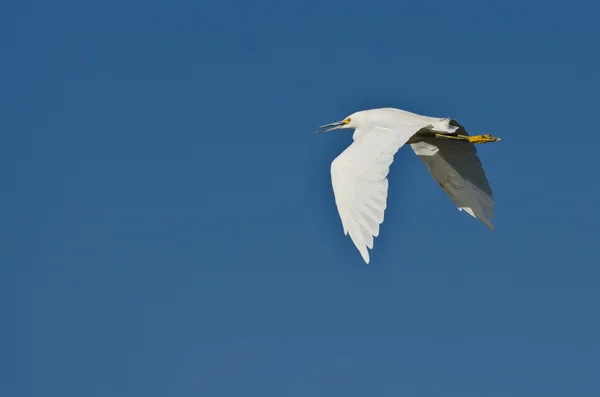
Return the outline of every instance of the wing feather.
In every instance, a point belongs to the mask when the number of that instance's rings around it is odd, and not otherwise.
[[[459,210],[463,210],[486,225],[489,229],[494,230],[494,226],[491,221],[494,216],[494,206],[493,195],[474,144],[444,139],[426,138],[419,142],[410,144],[413,150],[426,166],[434,179],[447,194]]]
[[[373,249],[373,237],[378,237],[380,225],[383,221],[387,203],[388,183],[387,177],[396,152],[418,131],[427,125],[404,125],[393,128],[375,127],[368,130],[356,129],[354,136],[354,142],[332,162],[331,167],[332,182],[336,203],[345,234],[349,234],[351,239],[367,264],[370,259],[368,249]]]

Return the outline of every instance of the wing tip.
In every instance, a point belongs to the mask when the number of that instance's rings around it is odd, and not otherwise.
[[[366,264],[368,265],[370,261],[370,257],[367,248],[362,249],[364,250],[360,250],[362,257]]]
[[[479,220],[480,221],[493,232],[495,231],[495,227],[489,218],[482,214],[479,214],[479,216],[474,212],[472,208],[468,207],[458,207],[459,212],[460,211],[464,211],[470,215],[474,218]]]

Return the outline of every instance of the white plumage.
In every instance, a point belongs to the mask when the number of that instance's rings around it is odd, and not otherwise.
[[[393,108],[382,108],[356,112],[342,121],[320,127],[319,132],[345,128],[354,128],[353,143],[331,163],[331,174],[335,200],[345,233],[349,235],[365,261],[369,263],[369,249],[373,249],[373,238],[379,236],[379,225],[383,222],[387,201],[388,184],[387,175],[395,154],[407,142],[427,167],[430,173],[459,209],[478,219],[493,230],[492,222],[494,204],[491,190],[473,144],[493,142],[501,139],[487,135],[469,136],[461,125],[452,119],[428,117]]]

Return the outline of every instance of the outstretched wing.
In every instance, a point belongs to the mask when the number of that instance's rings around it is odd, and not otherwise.
[[[376,127],[369,130],[356,130],[353,136],[355,141],[331,163],[332,183],[337,207],[343,226],[345,235],[349,234],[351,239],[368,265],[369,255],[367,247],[373,249],[373,237],[377,237],[379,233],[379,225],[383,222],[386,206],[388,186],[387,176],[395,154],[414,134],[426,125],[406,125],[395,128]]]
[[[448,195],[456,206],[482,222],[490,229],[495,230],[492,223],[494,203],[491,189],[480,161],[474,144],[455,140],[428,138],[410,145],[414,151],[427,167],[431,175]]]

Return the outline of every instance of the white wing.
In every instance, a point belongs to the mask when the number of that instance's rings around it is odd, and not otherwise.
[[[388,185],[387,175],[395,153],[418,131],[427,125],[403,125],[393,128],[376,127],[369,130],[356,130],[353,136],[354,142],[332,162],[331,169],[332,181],[336,204],[343,226],[345,235],[349,234],[353,242],[358,249],[366,263],[369,263],[369,254],[367,247],[373,249],[373,237],[377,237],[379,233],[379,225],[383,222],[386,205]]]
[[[448,195],[456,206],[482,222],[493,231],[494,227],[490,219],[494,216],[493,210],[494,204],[491,190],[474,144],[453,140],[429,138],[411,145],[414,151],[427,167],[431,175]]]

